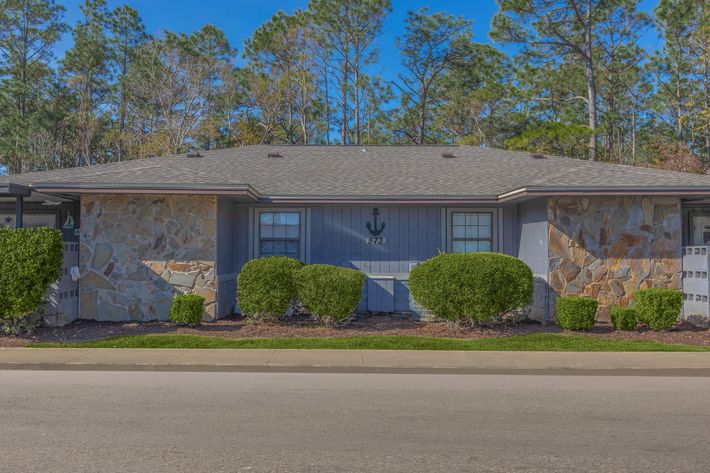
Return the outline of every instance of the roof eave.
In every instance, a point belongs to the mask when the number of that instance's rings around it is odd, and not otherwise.
[[[316,196],[298,195],[274,195],[270,196],[265,196],[260,199],[261,203],[280,204],[348,204],[369,203],[404,204],[408,203],[427,204],[439,204],[443,203],[460,204],[487,204],[496,203],[497,199],[495,195],[462,196],[438,195],[347,195],[343,196],[333,195]]]
[[[32,191],[50,194],[72,194],[95,193],[132,194],[228,195],[242,199],[246,202],[280,204],[349,204],[366,203],[471,204],[513,203],[538,197],[619,195],[638,196],[656,195],[661,196],[695,196],[710,197],[710,186],[527,186],[498,195],[336,195],[262,195],[249,184],[145,184],[66,183],[55,183],[47,182],[26,185],[10,183],[0,184],[0,194],[29,196]]]
[[[566,186],[544,187],[530,186],[511,191],[498,196],[498,203],[508,203],[538,197],[571,196],[595,196],[610,195],[633,196],[710,196],[710,187],[698,186],[623,186]]]
[[[99,194],[103,193],[120,194],[169,194],[192,195],[225,195],[241,197],[254,203],[261,199],[261,195],[254,188],[247,184],[230,185],[208,184],[116,184],[90,183],[39,183],[31,185],[32,190],[45,193],[70,193],[85,194],[90,193]]]

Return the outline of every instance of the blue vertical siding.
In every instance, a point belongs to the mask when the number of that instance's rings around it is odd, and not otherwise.
[[[407,311],[420,312],[411,299],[407,285],[410,270],[416,263],[424,261],[446,250],[446,207],[434,205],[366,205],[343,204],[310,206],[305,209],[306,241],[306,261],[315,264],[331,264],[358,269],[370,276],[391,276],[390,280],[367,282],[360,308],[365,310],[372,299],[372,306],[386,304],[396,312]],[[498,206],[499,216],[496,220],[498,252],[519,256],[520,229],[518,222],[519,208],[513,205]],[[250,244],[256,236],[253,211],[246,205],[234,205],[236,217],[234,239],[237,273],[251,256]],[[370,235],[366,227],[367,223],[372,221],[372,210],[376,206],[379,210],[378,225],[385,223],[386,227],[380,236],[387,240],[385,245],[368,245],[365,241]],[[367,293],[376,289],[384,299],[377,297],[370,298]],[[547,254],[547,250],[538,247],[532,253]],[[386,301],[386,293],[391,295],[391,303]],[[476,210],[476,206],[469,206],[470,210]]]
[[[390,276],[370,276],[367,280],[367,285],[365,294],[366,298],[364,301],[364,309],[376,312],[390,313],[395,311],[394,299],[395,295],[394,287],[395,283],[394,277]]]
[[[548,282],[549,256],[548,203],[546,199],[542,198],[522,203],[517,206],[517,232],[513,232],[517,235],[517,252],[513,254],[522,260],[531,268],[535,280],[533,303],[530,308],[530,316],[535,319],[545,321],[549,320],[550,310],[550,292]]]
[[[310,263],[334,264],[355,268],[369,274],[408,274],[410,262],[425,260],[437,254],[438,250],[443,248],[444,244],[441,240],[441,215],[439,207],[388,206],[378,207],[380,214],[378,218],[379,224],[385,223],[385,228],[380,236],[386,238],[386,245],[368,245],[365,241],[370,235],[366,227],[367,223],[372,221],[372,207],[368,206],[341,205],[313,207],[310,213],[311,220]]]
[[[406,283],[412,265],[430,258],[445,249],[446,243],[443,239],[442,228],[442,207],[405,205],[399,206],[377,206],[379,212],[378,225],[386,224],[381,236],[386,239],[386,245],[368,245],[365,241],[370,235],[366,226],[368,222],[373,223],[372,210],[375,206],[363,205],[331,205],[312,207],[310,213],[311,238],[309,263],[335,264],[360,270],[369,275],[365,293],[360,308],[366,310],[390,312],[412,310],[410,298]],[[391,279],[377,279],[378,275],[391,276]]]
[[[217,245],[216,277],[217,287],[217,317],[224,317],[236,311],[236,288],[237,254],[238,246],[232,243],[234,236],[238,233],[236,225],[237,215],[237,206],[225,196],[217,196],[217,227],[216,231]]]
[[[516,233],[519,238],[518,250],[516,256],[526,262],[532,270],[534,275],[540,277],[547,279],[548,273],[548,212],[546,199],[539,199],[519,204],[518,209],[519,216],[518,221],[518,232],[510,232]]]
[[[242,205],[235,205],[236,218],[235,225],[235,231],[233,235],[233,244],[236,249],[235,255],[237,263],[235,269],[237,273],[241,270],[241,268],[249,259],[249,236],[251,231],[253,230],[249,221],[249,207]]]

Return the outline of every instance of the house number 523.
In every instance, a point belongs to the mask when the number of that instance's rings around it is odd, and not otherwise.
[[[369,245],[385,245],[386,243],[386,238],[382,237],[366,237],[365,242]]]

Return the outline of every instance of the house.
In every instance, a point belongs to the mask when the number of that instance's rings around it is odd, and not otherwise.
[[[326,263],[358,268],[368,275],[361,310],[422,314],[407,292],[407,277],[414,266],[440,252],[495,251],[518,256],[532,268],[536,280],[534,301],[529,316],[544,321],[554,317],[554,296],[561,294],[587,294],[598,298],[603,307],[628,304],[639,287],[693,288],[686,291],[686,312],[708,315],[707,257],[699,253],[710,241],[710,177],[469,146],[251,146],[0,177],[0,225],[53,225],[63,230],[67,260],[63,277],[55,291],[55,323],[62,324],[77,318],[118,321],[166,319],[174,292],[192,292],[206,297],[205,319],[219,318],[237,310],[236,278],[243,264],[253,257],[284,254],[312,263]],[[684,257],[695,257],[693,270],[683,270]],[[78,282],[71,277],[71,265],[79,265]]]

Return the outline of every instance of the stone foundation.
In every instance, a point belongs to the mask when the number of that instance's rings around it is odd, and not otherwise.
[[[549,200],[548,207],[549,239],[549,286],[556,294],[569,295],[588,295],[598,299],[601,307],[600,316],[604,319],[608,314],[608,307],[615,305],[627,306],[637,289],[659,287],[680,289],[682,256],[680,199],[670,197],[599,197],[592,198],[564,197]]]
[[[205,297],[206,308],[203,318],[210,320],[216,317],[216,291],[215,272],[216,250],[216,196],[141,195],[120,195],[96,194],[81,196],[80,299],[80,318],[106,321],[134,321],[167,320],[173,296],[180,293],[194,293]]]

